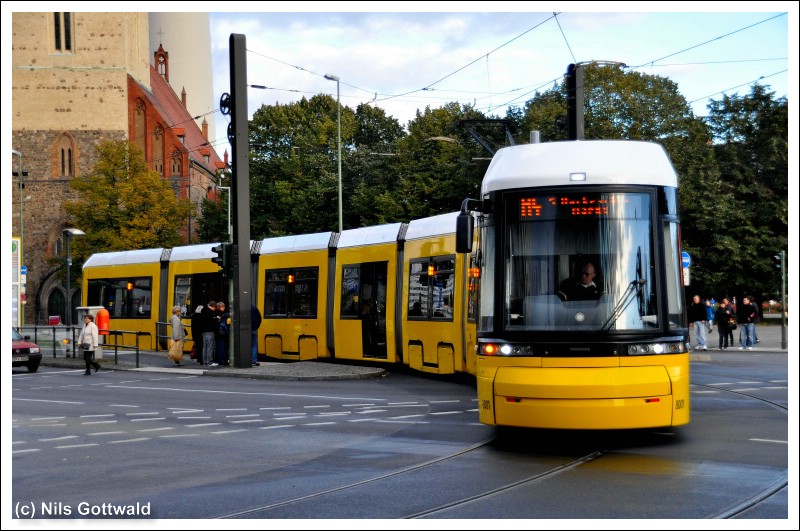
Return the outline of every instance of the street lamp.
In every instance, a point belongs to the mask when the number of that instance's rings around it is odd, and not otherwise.
[[[71,238],[75,236],[81,236],[86,235],[82,230],[75,228],[69,228],[62,230],[65,238],[65,254],[66,276],[66,298],[65,317],[66,325],[72,327],[71,304],[72,301],[70,285],[71,264],[70,245]]]
[[[325,74],[324,77],[328,80],[335,81],[337,85],[337,126],[338,132],[337,143],[338,181],[338,206],[339,232],[341,233],[343,229],[342,214],[342,176],[341,153],[341,116],[340,93],[340,78],[332,74]]]

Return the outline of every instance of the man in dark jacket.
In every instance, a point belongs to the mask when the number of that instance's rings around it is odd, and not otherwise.
[[[744,296],[742,300],[742,305],[740,309],[740,325],[742,329],[742,345],[739,350],[747,349],[752,350],[755,343],[755,325],[758,318],[758,308],[754,302],[752,296]]]
[[[690,325],[694,328],[695,338],[695,350],[707,350],[707,341],[706,337],[707,325],[707,310],[705,304],[699,295],[694,295],[693,300],[688,309],[688,318]]]
[[[203,364],[206,366],[219,366],[214,360],[216,349],[216,333],[219,326],[219,322],[216,316],[216,301],[211,300],[202,310],[200,319],[203,341],[203,348],[202,352]]]
[[[253,367],[259,366],[258,357],[258,328],[260,327],[262,320],[262,316],[259,310],[254,303],[251,307],[251,362]]]
[[[203,347],[202,326],[202,312],[203,306],[197,306],[194,313],[190,316],[190,325],[192,338],[194,345],[193,349],[195,353],[196,359],[202,366],[203,360],[202,351]]]

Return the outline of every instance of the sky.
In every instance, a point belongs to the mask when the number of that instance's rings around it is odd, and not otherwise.
[[[223,92],[230,92],[229,48],[231,34],[244,34],[246,41],[249,116],[262,105],[287,104],[322,93],[337,97],[337,82],[325,79],[325,74],[338,75],[340,104],[354,109],[363,102],[380,107],[404,126],[428,106],[433,109],[453,101],[472,105],[486,114],[504,118],[508,106],[523,106],[528,99],[560,82],[569,64],[596,61],[624,63],[627,70],[666,77],[674,82],[697,116],[706,116],[708,100],[735,94],[746,95],[755,81],[768,86],[779,97],[797,94],[797,2],[714,2],[658,2],[659,12],[650,12],[653,4],[636,2],[570,3],[509,2],[491,3],[492,12],[453,11],[451,2],[382,2],[371,7],[381,11],[362,12],[364,3],[337,3],[333,12],[330,3],[314,2],[220,3],[227,11],[210,13],[215,102]],[[224,140],[228,119],[217,113],[216,136]],[[266,5],[270,12],[252,12],[253,6]],[[595,11],[595,6],[622,9],[618,11]]]

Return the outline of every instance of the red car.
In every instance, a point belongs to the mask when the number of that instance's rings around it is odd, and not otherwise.
[[[38,370],[42,356],[40,346],[29,341],[30,336],[22,336],[16,329],[12,327],[12,339],[13,361],[13,367],[26,366],[29,372],[33,373]]]

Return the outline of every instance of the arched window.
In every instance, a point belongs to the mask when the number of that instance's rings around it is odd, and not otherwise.
[[[56,52],[70,52],[74,49],[73,42],[73,23],[71,13],[67,12],[55,12],[53,17],[54,41],[54,48]]]
[[[146,144],[145,138],[146,124],[146,106],[142,99],[137,99],[135,108],[134,121],[134,143],[146,154],[145,144]]]
[[[57,170],[59,177],[72,177],[75,175],[74,166],[74,148],[72,138],[66,134],[62,134],[57,143],[58,161],[59,166]]]
[[[163,129],[160,124],[157,124],[153,133],[153,170],[163,176],[164,174],[164,144],[163,140],[164,138]]]
[[[181,154],[180,150],[175,150],[172,157],[171,172],[171,176],[182,176],[182,165]]]
[[[61,316],[61,320],[64,325],[65,313],[65,298],[64,294],[61,290],[56,288],[50,292],[47,303],[47,316],[56,315]]]

